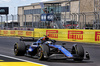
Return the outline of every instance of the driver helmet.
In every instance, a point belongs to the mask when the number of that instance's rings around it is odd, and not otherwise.
[[[42,40],[47,40],[45,41],[49,40],[49,36],[45,36],[45,38],[44,36]]]

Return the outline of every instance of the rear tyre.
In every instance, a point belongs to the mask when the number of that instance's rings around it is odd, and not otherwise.
[[[19,43],[15,43],[14,48],[14,54],[17,56],[23,56],[25,53],[25,43],[23,42],[17,42]]]
[[[76,45],[76,44],[72,46],[72,54],[76,54],[76,59],[75,57],[74,61],[82,61],[84,58],[84,50],[82,46],[80,45]]]
[[[49,53],[49,47],[46,45],[40,45],[37,52],[38,52],[37,55],[38,55],[38,59],[41,60],[48,59]]]

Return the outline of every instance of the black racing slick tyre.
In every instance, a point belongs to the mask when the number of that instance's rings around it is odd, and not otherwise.
[[[75,57],[74,61],[82,61],[84,58],[84,48],[80,45],[76,45],[76,44],[72,46],[72,54],[76,54],[76,59]]]
[[[38,47],[37,56],[38,54],[38,59],[41,60],[48,59],[49,53],[49,46],[45,45],[41,45]]]
[[[14,49],[14,54],[17,56],[23,56],[25,53],[26,48],[25,47],[25,43],[23,42],[17,42],[16,44],[15,42]]]

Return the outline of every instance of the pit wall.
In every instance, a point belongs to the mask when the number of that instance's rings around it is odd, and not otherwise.
[[[43,37],[45,35],[49,35],[50,38],[61,41],[67,41],[82,42],[89,42],[96,43],[100,43],[100,30],[86,30],[82,29],[84,30],[78,29],[34,29],[34,31],[28,31],[14,30],[0,30],[0,35],[3,36],[17,36],[32,37]]]

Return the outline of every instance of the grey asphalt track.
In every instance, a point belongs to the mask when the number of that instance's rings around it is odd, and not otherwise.
[[[44,61],[40,61],[37,59],[32,58],[23,56],[15,56],[13,50],[14,43],[19,41],[19,39],[18,38],[10,37],[0,37],[0,54],[6,55],[9,56],[18,58],[30,61],[39,63],[44,64],[51,66],[100,66],[100,45],[98,44],[94,44],[88,43],[90,44],[86,43],[82,43],[70,42],[66,42],[67,43],[66,46],[67,47],[69,48],[70,47],[74,44],[81,44],[84,48],[86,52],[87,50],[90,54],[91,59],[89,60],[85,60],[81,62],[76,62],[72,60],[54,60]],[[55,44],[61,44],[65,42],[62,42],[59,41]],[[31,42],[27,42],[26,44],[31,44]]]

